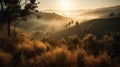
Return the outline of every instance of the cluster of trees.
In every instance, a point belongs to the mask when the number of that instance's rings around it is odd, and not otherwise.
[[[76,26],[80,23],[78,21],[74,22],[72,19],[71,21],[65,24],[66,29],[67,28],[71,27],[71,25],[75,24]]]

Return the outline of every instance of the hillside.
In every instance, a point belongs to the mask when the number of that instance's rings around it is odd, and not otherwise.
[[[43,12],[38,12],[32,15],[37,17],[40,16],[41,16],[40,19],[45,20],[51,20],[49,21],[54,20],[60,21],[61,20],[65,20],[69,19],[69,18],[59,15],[54,12],[53,13]]]
[[[25,20],[27,21],[22,21],[24,20],[20,21],[19,25],[18,23],[18,28],[19,28],[24,31],[30,32],[33,31],[37,31],[44,30],[51,24],[53,24],[53,26],[56,25],[57,27],[57,25],[65,22],[71,19],[57,14],[55,13],[51,13],[41,12],[37,12],[32,14]]]
[[[84,22],[80,23],[82,24],[76,25],[74,26],[59,32],[55,33],[54,32],[55,37],[68,37],[70,35],[79,35],[77,36],[82,37],[85,36],[87,34],[91,33],[97,36],[98,37],[100,37],[104,35],[105,33],[110,32],[120,32],[120,25],[119,27],[120,23],[120,17],[115,17],[117,18],[112,18],[100,19],[96,19]]]

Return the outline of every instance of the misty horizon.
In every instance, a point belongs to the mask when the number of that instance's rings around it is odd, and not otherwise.
[[[38,11],[72,11],[85,10],[94,10],[98,9],[109,8],[117,6],[120,6],[120,4],[116,5],[115,5],[103,7],[99,7],[93,8],[81,9],[82,8],[76,9],[66,10],[54,9],[49,9],[51,8],[45,9],[41,9]]]

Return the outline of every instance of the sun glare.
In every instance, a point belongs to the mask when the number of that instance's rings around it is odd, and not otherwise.
[[[63,10],[70,10],[70,6],[71,6],[70,0],[62,0],[60,3],[60,9]]]

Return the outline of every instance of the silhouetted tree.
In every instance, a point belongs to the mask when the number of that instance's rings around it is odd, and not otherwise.
[[[69,28],[71,26],[71,22],[68,22]]]
[[[114,15],[114,13],[112,11],[110,14],[110,17],[113,17]]]
[[[76,25],[77,27],[79,23],[77,22],[79,21],[76,21]]]
[[[71,24],[75,23],[73,22],[75,21],[71,20]]]
[[[7,24],[8,38],[11,34],[10,28],[11,26],[11,22],[17,21],[15,20],[19,17],[23,17],[28,15],[32,12],[31,11],[35,10],[33,9],[37,7],[37,3],[36,5],[35,0],[25,0],[25,3],[21,4],[22,2],[22,0],[0,0],[1,8],[1,12],[2,16],[0,17],[0,21],[4,23],[8,23]],[[24,6],[22,5],[26,5],[24,7],[24,9],[22,9],[20,8]],[[29,1],[31,2],[28,2]]]
[[[64,28],[67,28],[67,24],[63,25],[66,27]]]

